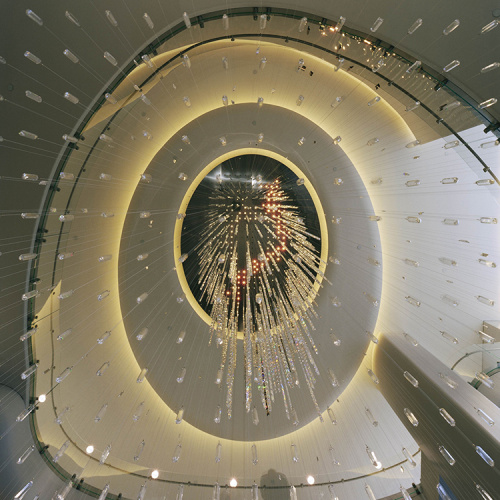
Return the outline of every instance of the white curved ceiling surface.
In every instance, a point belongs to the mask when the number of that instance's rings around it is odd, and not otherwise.
[[[34,394],[50,394],[36,413],[36,433],[52,457],[67,439],[71,444],[57,465],[99,490],[109,483],[111,492],[133,499],[154,468],[160,471],[159,481],[147,481],[147,499],[175,496],[179,483],[185,483],[184,499],[207,497],[216,481],[225,486],[233,476],[243,488],[223,491],[222,498],[247,498],[252,483],[269,487],[275,470],[280,484],[302,485],[310,473],[321,486],[300,488],[298,499],[328,495],[327,485],[335,483],[339,498],[362,498],[367,481],[379,499],[420,481],[420,469],[389,467],[404,461],[403,446],[416,455],[418,447],[367,374],[371,364],[370,334],[400,335],[407,332],[449,367],[477,342],[483,320],[498,318],[498,270],[479,261],[499,262],[497,225],[481,223],[481,218],[500,218],[498,185],[477,186],[476,181],[488,178],[478,157],[496,174],[500,165],[497,148],[486,149],[480,145],[495,139],[465,106],[444,116],[467,142],[448,149],[456,137],[434,120],[440,105],[450,101],[448,94],[434,92],[426,76],[407,84],[430,110],[403,111],[414,99],[363,67],[337,69],[338,59],[330,53],[340,40],[330,31],[323,37],[313,23],[310,35],[296,30],[303,10],[333,20],[345,15],[349,28],[368,33],[377,16],[385,19],[376,35],[422,61],[435,72],[456,57],[463,61],[453,80],[480,102],[494,96],[496,76],[476,82],[471,75],[495,57],[490,45],[471,36],[492,18],[486,6],[474,11],[464,3],[408,7],[405,2],[312,2],[307,7],[274,1],[270,6],[288,9],[297,19],[271,16],[263,32],[278,38],[259,38],[258,23],[250,15],[230,17],[230,32],[239,38],[207,41],[228,35],[218,18],[200,27],[193,16],[228,10],[228,6],[195,0],[190,13],[194,25],[165,41],[152,57],[153,68],[142,62],[112,91],[118,103],[107,102],[90,115],[76,149],[63,149],[62,134],[74,134],[82,119],[131,59],[162,33],[180,24],[184,7],[143,1],[141,5],[116,2],[89,6],[41,5],[34,9],[45,21],[40,27],[25,16],[23,3],[11,14],[18,25],[30,30],[22,44],[13,37],[5,67],[12,88],[1,90],[7,112],[0,145],[11,168],[4,221],[10,238],[2,240],[0,262],[7,278],[5,290],[5,369],[19,377],[21,348],[17,341],[32,302],[18,304],[26,288],[26,264],[17,255],[28,252],[37,227],[20,217],[21,212],[40,212],[46,229],[34,272],[40,280],[31,320],[39,326],[31,344],[38,366]],[[319,196],[328,226],[328,263],[317,301],[316,342],[320,376],[316,389],[324,423],[318,418],[305,384],[292,390],[300,425],[292,426],[279,403],[268,418],[259,406],[260,424],[255,426],[238,398],[232,418],[215,425],[212,414],[224,396],[213,382],[220,359],[216,348],[207,344],[208,327],[186,301],[178,303],[181,290],[174,260],[174,229],[179,206],[191,182],[202,169],[225,153],[243,151],[250,147],[276,153],[301,168]],[[440,33],[457,16],[464,37],[473,40],[459,49]],[[67,156],[63,171],[77,179],[60,179],[53,194],[45,185],[57,175],[62,154]],[[482,366],[472,356],[456,370],[469,380]],[[388,470],[377,472],[367,456],[368,445]],[[424,18],[422,29],[410,37],[404,34],[416,17]],[[23,172],[35,173],[43,183],[19,181]],[[150,335],[139,344],[134,335],[147,323]],[[407,64],[395,61],[390,76],[404,74]],[[186,50],[192,67],[170,59]],[[80,58],[75,65],[61,54],[68,47]],[[154,36],[141,17],[146,10],[154,21]],[[331,368],[341,384],[334,389],[325,374]],[[44,61],[36,65],[22,55],[28,49]],[[17,134],[22,129],[39,135],[33,143]],[[117,70],[101,56],[106,50],[119,62]],[[63,16],[67,7],[78,18],[80,28]],[[27,99],[25,89],[44,97],[40,104]],[[59,385],[54,380],[67,366],[73,369]],[[364,42],[353,40],[345,52],[361,50]],[[80,97],[76,106],[62,97],[65,91]],[[98,461],[107,445],[113,446],[104,466]],[[242,373],[236,377],[236,392],[245,393]],[[174,378],[183,365],[188,371],[181,385]],[[135,381],[144,366],[150,370],[142,385]],[[60,215],[67,213],[76,216],[61,229]],[[59,426],[54,420],[65,407],[71,408]],[[109,8],[119,24],[113,27],[104,15]],[[332,426],[326,408],[331,406],[339,422]],[[174,423],[179,408],[186,409],[182,424]],[[175,336],[186,329],[186,341],[177,346]],[[285,41],[286,36],[299,38],[316,46]],[[292,461],[291,444],[297,445],[300,461]],[[183,448],[180,460],[171,460],[178,443]],[[214,461],[217,444],[223,445],[221,462]],[[145,411],[136,422],[132,418],[141,402]],[[258,465],[252,465],[252,444],[257,445]],[[148,290],[148,301],[138,306],[136,298]],[[142,173],[153,175],[150,184],[138,182]],[[331,330],[342,340],[338,347],[330,341]],[[96,340],[109,330],[112,335],[101,345]],[[133,459],[142,440],[145,444],[139,460]],[[74,256],[60,261],[56,255],[73,251]],[[84,453],[88,443],[96,447],[90,458]],[[105,404],[106,413],[98,423],[94,419]],[[71,335],[60,341],[56,336],[71,328]],[[139,219],[139,211],[151,211],[151,218]],[[106,362],[110,365],[101,377],[95,374]],[[370,409],[378,424],[373,426],[365,410]],[[230,10],[247,6],[242,2],[231,2]],[[57,295],[72,290],[74,294],[61,301]],[[147,261],[136,261],[139,253],[149,253]],[[104,291],[111,292],[104,301],[96,298]],[[264,142],[256,145],[257,134],[264,133]],[[111,261],[98,262],[102,255],[112,255]],[[223,94],[233,103],[224,107]],[[98,140],[103,133],[112,141]]]

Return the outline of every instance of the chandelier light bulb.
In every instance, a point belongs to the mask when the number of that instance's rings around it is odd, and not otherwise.
[[[21,422],[25,420],[28,415],[29,415],[35,410],[36,406],[37,405],[33,404],[20,411],[22,412],[16,417],[16,422]]]
[[[106,10],[105,13],[107,18],[109,22],[112,26],[117,27],[118,25],[118,23],[116,19],[110,10]]]
[[[34,259],[38,256],[37,255],[36,253],[26,253],[28,254],[23,254],[19,255],[18,259],[21,261],[29,261]]]
[[[327,409],[327,413],[329,417],[332,424],[335,425],[337,424],[337,419],[334,412],[333,411],[329,406]]]
[[[13,498],[15,499],[13,500],[22,500],[26,494],[34,484],[33,480],[31,480],[19,491],[17,493]]]
[[[404,408],[404,413],[407,418],[411,424],[415,427],[416,427],[419,425],[419,421],[418,420],[409,408]]]
[[[376,469],[380,470],[382,467],[382,465],[380,461],[379,462],[373,450],[371,450],[367,445],[366,448],[366,452],[372,464]]]
[[[182,57],[182,62],[183,66],[189,69],[191,68],[191,61],[188,55],[186,54],[185,53]]]
[[[452,22],[443,30],[443,34],[446,35],[448,35],[458,28],[460,24],[460,20],[457,19]]]
[[[491,217],[481,217],[479,220],[480,223],[485,224],[497,224],[497,218]]]
[[[408,491],[401,485],[400,487],[400,491],[403,496],[404,500],[412,500],[412,498]]]
[[[484,34],[489,32],[495,28],[500,24],[500,20],[498,19],[494,19],[494,20],[487,24],[481,29],[480,34]]]
[[[259,496],[258,485],[254,482],[252,485],[252,500],[259,500]]]
[[[365,407],[365,412],[368,418],[374,427],[377,427],[378,425],[378,421],[374,418],[372,413],[370,409],[366,408]]]
[[[257,449],[255,444],[253,444],[251,448],[252,459],[252,463],[253,465],[257,465],[258,464],[258,460]]]
[[[154,24],[151,18],[148,14],[149,13],[144,13],[143,16],[142,16],[148,27],[152,30],[154,29]]]
[[[261,14],[259,18],[259,26],[260,30],[264,30],[266,28],[267,24],[267,15],[265,14]]]
[[[490,426],[493,426],[495,423],[495,421],[485,412],[481,409],[479,408],[474,408],[476,411],[479,417]]]
[[[374,383],[378,385],[379,384],[379,380],[377,376],[375,374],[371,369],[368,369],[367,372],[370,377]]]
[[[68,440],[64,442],[56,453],[53,458],[53,462],[56,463],[57,463],[64,454],[69,447],[70,443],[70,441]]]
[[[219,404],[216,408],[214,419],[214,421],[216,424],[220,424],[221,420],[222,410],[220,405]]]
[[[181,407],[177,414],[175,421],[176,424],[181,424],[181,423],[183,419],[184,411],[184,407]]]
[[[446,385],[452,389],[456,389],[458,386],[457,382],[456,382],[452,379],[446,375],[442,373],[439,373],[439,376],[443,381]]]
[[[182,451],[182,447],[180,443],[178,443],[175,448],[174,453],[172,458],[172,462],[177,463],[180,459]]]
[[[38,103],[41,103],[43,98],[38,95],[28,90],[25,92],[26,97]]]
[[[146,376],[148,372],[148,368],[143,368],[140,373],[136,381],[138,383],[142,383],[145,379]]]
[[[346,20],[346,18],[342,16],[340,16],[338,21],[335,27],[336,32],[339,33],[342,29],[345,24]]]
[[[494,383],[493,379],[489,377],[486,373],[482,372],[476,372],[475,375],[476,379],[480,380],[482,384],[483,384],[487,387],[492,389],[494,387]]]
[[[491,467],[495,467],[495,461],[479,446],[477,446],[473,445],[475,449],[477,454]]]
[[[452,110],[461,106],[461,102],[457,100],[446,104],[440,108],[443,111],[448,111]]]
[[[96,423],[100,422],[103,418],[107,410],[108,406],[107,402],[106,404],[103,405],[97,414],[94,419],[95,424]]]
[[[61,383],[71,372],[73,367],[67,367],[57,378],[56,376],[56,381],[57,383]]]
[[[31,445],[18,459],[16,463],[19,465],[25,462],[26,460],[31,454],[35,449],[35,445]]]
[[[59,425],[63,424],[62,423],[62,417],[67,413],[70,411],[70,407],[65,407],[56,417],[54,420],[55,423]]]
[[[24,54],[25,57],[29,60],[36,64],[40,64],[42,60],[32,53],[28,51],[27,50]]]
[[[212,500],[220,500],[220,485],[217,481],[214,485],[213,490],[212,496]]]
[[[379,17],[378,17],[370,29],[371,32],[376,32],[379,28],[383,22],[384,20],[383,18]]]
[[[491,106],[497,103],[497,99],[495,98],[491,98],[484,101],[477,105],[479,109],[483,109]]]
[[[407,371],[404,371],[403,376],[404,374],[405,379],[409,382],[416,388],[419,386],[419,382],[418,381],[412,374]]]
[[[438,449],[441,454],[449,464],[449,465],[453,466],[456,462],[456,461],[449,451],[442,445],[441,444],[438,448]]]
[[[460,65],[460,61],[458,60],[453,60],[444,67],[443,70],[444,72],[448,72],[452,70]]]
[[[415,468],[417,465],[411,454],[407,449],[403,447],[402,450],[402,452],[408,462],[410,468]]]
[[[117,60],[115,59],[113,55],[106,51],[104,53],[104,57],[108,62],[114,66],[117,66],[118,64]]]
[[[145,482],[141,487],[138,494],[137,499],[138,500],[145,500],[146,493],[146,489],[147,487]]]
[[[307,482],[309,485],[313,485],[315,483],[315,479],[312,475],[308,475],[307,478]]]
[[[235,478],[231,478],[229,483],[230,487],[235,488],[237,487],[238,483],[236,479]]]
[[[154,66],[154,65],[149,55],[145,54],[141,56],[142,61],[150,68],[153,68]]]
[[[182,383],[186,374],[186,367],[183,367],[179,373],[176,379],[176,380],[178,383]]]
[[[500,62],[495,62],[486,66],[481,69],[481,73],[485,73],[496,69],[500,68]]]
[[[494,500],[493,498],[481,485],[477,484],[476,485],[476,489],[477,491],[481,496],[483,500]],[[444,500],[449,500],[445,498],[444,498]]]
[[[416,101],[408,106],[407,106],[405,110],[406,112],[410,112],[416,110],[420,105],[420,101]]]
[[[37,370],[38,364],[33,364],[21,374],[21,379],[24,380],[25,380]]]
[[[423,19],[419,18],[411,25],[407,32],[410,35],[414,33],[423,23]]]
[[[256,407],[254,407],[252,411],[252,421],[255,426],[257,426],[259,423],[259,419],[258,412]]]
[[[37,24],[40,26],[42,26],[43,25],[43,21],[41,17],[39,16],[34,12],[30,9],[27,9],[26,11],[26,15]]]
[[[108,492],[109,492],[110,486],[109,484],[110,483],[106,484],[101,493],[98,499],[99,500],[106,500]]]
[[[142,453],[145,447],[145,442],[143,439],[139,444],[136,450],[135,454],[133,458],[134,461],[139,461]]]
[[[406,71],[407,74],[410,74],[417,70],[421,67],[421,61],[417,60],[412,64],[411,64],[407,70]],[[415,104],[410,106],[410,109],[407,108],[407,111],[411,111],[415,109],[419,106],[420,106],[420,101],[416,101]]]
[[[330,457],[330,459],[333,465],[339,466],[340,464],[341,463],[337,460],[335,451],[333,447],[330,444],[328,452]]]
[[[140,181],[147,184],[152,182],[152,175],[146,173],[142,173],[144,174],[141,174]],[[145,97],[144,95],[143,97]]]
[[[110,366],[110,362],[108,361],[104,363],[103,363],[99,369],[96,373],[96,376],[103,376],[105,372],[109,367]]]
[[[34,140],[38,139],[38,135],[34,133],[25,130],[21,130],[19,133],[20,136],[26,138],[33,140]],[[38,180],[38,176],[35,177],[37,178],[25,179],[25,177],[26,175],[30,175],[29,174],[23,174],[23,179],[28,180]]]
[[[331,483],[329,486],[328,484],[328,489],[330,496],[330,500],[339,500],[339,498],[336,494],[333,483],[332,485]]]

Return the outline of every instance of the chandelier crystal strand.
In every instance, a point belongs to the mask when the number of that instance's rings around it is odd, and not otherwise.
[[[321,288],[325,264],[319,254],[320,237],[310,232],[293,197],[293,192],[277,178],[273,181],[262,182],[262,175],[259,180],[248,184],[224,180],[213,184],[205,212],[204,229],[194,247],[187,252],[198,260],[197,276],[199,291],[198,301],[204,302],[211,318],[209,344],[215,343],[220,350],[221,360],[216,382],[222,378],[218,374],[225,374],[226,408],[228,419],[232,417],[234,379],[238,364],[237,355],[237,339],[239,335],[243,338],[243,358],[245,390],[245,411],[250,414],[255,400],[252,386],[255,381],[266,414],[271,411],[276,392],[281,392],[287,417],[291,419],[293,407],[290,397],[290,389],[300,386],[298,372],[302,373],[317,413],[321,417],[321,412],[314,391],[317,377],[321,374],[313,356],[318,353],[312,333],[315,329],[313,321],[317,316],[314,301],[316,289]],[[179,259],[181,264],[188,265],[189,261]]]

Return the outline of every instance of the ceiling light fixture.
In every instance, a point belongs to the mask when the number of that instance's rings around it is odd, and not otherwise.
[[[233,181],[225,178],[224,182],[214,182],[212,173],[208,174],[195,192],[210,192],[208,198],[198,208],[199,196],[194,206],[188,205],[184,229],[185,234],[191,233],[190,224],[206,228],[192,241],[183,239],[181,256],[177,260],[184,267],[189,283],[199,283],[193,292],[211,318],[209,344],[215,343],[221,350],[221,359],[216,381],[219,385],[225,379],[227,417],[232,418],[235,374],[238,370],[237,353],[237,338],[243,338],[245,378],[245,409],[248,414],[256,401],[261,401],[267,414],[271,412],[278,394],[282,394],[287,418],[298,426],[298,419],[291,397],[291,389],[299,387],[299,373],[303,374],[307,388],[318,415],[322,414],[314,394],[316,379],[320,372],[313,357],[318,352],[312,334],[314,320],[317,315],[313,304],[316,293],[315,284],[323,279],[326,265],[320,257],[320,237],[311,225],[317,214],[307,215],[310,222],[306,224],[301,199],[309,198],[309,192],[289,169],[281,165],[282,171],[287,173],[262,181],[267,175],[259,175],[260,182],[256,182],[253,174],[249,173],[249,182]],[[186,371],[184,366],[177,380],[183,382]],[[253,394],[253,382],[257,383],[259,393]],[[216,411],[216,423],[221,418]]]

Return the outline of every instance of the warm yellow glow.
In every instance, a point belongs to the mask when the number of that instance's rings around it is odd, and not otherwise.
[[[120,342],[119,346],[122,350],[123,362],[123,367],[130,371],[138,373],[139,366],[136,361],[131,350],[126,347],[127,338],[122,324],[114,332],[114,339],[118,338]],[[186,440],[190,439],[197,443],[203,442],[207,447],[214,447],[216,442],[214,437],[190,425],[188,422],[184,422],[185,429],[183,436]],[[141,390],[161,415],[165,415],[165,418],[171,418],[172,413],[170,409],[156,394],[146,381],[145,384],[141,385]],[[41,411],[47,411],[47,415],[45,419],[43,428],[41,430],[43,434],[47,434],[47,436],[41,436],[42,440],[46,437],[47,442],[50,440],[62,442],[63,437],[59,426],[53,426],[53,414],[48,414],[49,407],[45,404],[45,409]],[[300,434],[304,440],[311,439],[320,432],[318,429],[319,422],[315,421],[300,429]],[[60,395],[56,394],[60,401],[68,401],[73,404],[75,402],[69,398],[74,398],[76,401],[77,393],[71,390],[73,386],[70,378],[65,387],[61,387],[59,391],[67,391]],[[261,444],[261,449],[270,455],[276,451],[276,447],[282,444],[285,439],[275,438]],[[50,345],[42,346],[39,339],[49,338],[49,335],[43,336],[39,335],[37,346],[37,354],[43,351],[44,359],[50,359]],[[132,197],[134,189],[130,189],[126,192],[120,192],[122,198],[119,203],[124,207],[122,211],[124,214],[126,211],[127,203]],[[113,226],[112,230],[113,234],[109,236],[108,241],[119,242],[121,237],[116,237],[116,232],[122,230],[122,221],[118,221],[118,217],[114,220],[119,222],[117,229]],[[118,284],[118,258],[114,263],[113,272],[111,276],[105,278],[116,284]],[[80,458],[81,453],[76,447],[69,450],[72,459],[79,463],[84,459]],[[231,445],[235,451],[235,456],[240,451],[244,449],[246,442],[232,441]],[[348,141],[344,140],[343,144],[346,144],[348,151],[348,156],[353,157],[353,163],[357,164],[356,149],[347,147],[349,145]],[[116,306],[110,307],[117,319],[121,318],[121,311],[120,304],[117,300]],[[367,88],[364,83],[360,83],[351,75],[339,73],[339,78],[352,78],[360,88]],[[51,314],[50,306],[52,300],[47,300],[47,307],[40,312],[40,318]],[[397,115],[398,119],[394,121],[394,128],[402,129],[405,125],[402,119]],[[151,150],[144,159],[144,163],[147,165],[149,161],[153,158],[157,151]],[[337,134],[333,127],[326,127],[326,131],[334,138]],[[132,466],[124,460],[122,466],[128,470],[133,470]],[[54,319],[54,328],[58,329],[58,314],[52,316]],[[171,137],[166,132],[160,143],[162,144]],[[327,239],[324,235],[322,227],[322,245],[327,244]],[[115,243],[112,250],[107,253],[114,251],[119,252],[119,246]],[[387,106],[384,107],[389,110],[386,114],[393,112],[396,117],[396,112]],[[348,389],[344,394],[343,398],[347,398],[351,393]],[[37,379],[37,385],[40,389],[40,383],[46,383],[41,379]],[[138,165],[138,171],[144,171],[144,165]],[[180,232],[182,224],[176,223],[176,232],[179,225],[179,232]],[[262,155],[262,150],[258,149],[253,151]],[[59,293],[59,287],[55,291],[55,298]],[[323,210],[317,210],[320,217],[323,213]],[[125,376],[125,371],[120,371],[120,376]],[[280,161],[288,166],[284,159],[280,159]],[[49,385],[44,387],[46,391],[50,389]],[[89,373],[85,373],[80,377],[84,378]],[[84,366],[80,365],[79,369],[83,371]],[[40,419],[40,412],[38,412],[37,419]],[[224,446],[228,441],[222,440]],[[179,254],[176,255],[176,261],[180,254],[180,247]],[[356,383],[353,383],[353,387],[357,387]],[[137,176],[137,184],[139,181],[139,176]],[[288,440],[285,446],[289,446]],[[366,189],[370,190],[369,184]],[[300,108],[302,109],[307,111],[307,108]],[[175,266],[179,267],[177,261]],[[189,301],[189,294],[186,295]],[[240,473],[233,469],[233,472]],[[184,125],[184,121],[179,126]],[[302,173],[298,175],[304,177]],[[54,310],[58,309],[54,305]],[[109,348],[106,344],[105,349]],[[306,187],[308,185],[306,178]],[[323,246],[322,248],[322,257],[323,255]],[[384,267],[384,273],[387,271]],[[62,435],[56,434],[56,431]],[[84,456],[85,460],[89,458]],[[284,452],[288,451],[287,447]],[[283,48],[278,49],[283,51]],[[173,163],[177,162],[174,159]],[[375,202],[378,200],[375,197]],[[208,103],[206,106],[209,107]],[[368,181],[367,177],[365,180]]]

